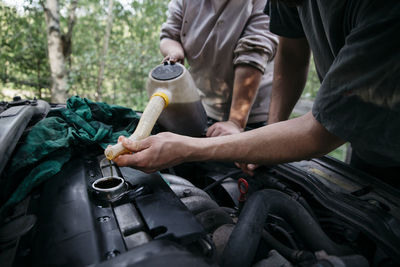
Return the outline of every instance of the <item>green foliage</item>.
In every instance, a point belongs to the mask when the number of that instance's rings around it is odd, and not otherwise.
[[[145,83],[149,72],[155,65],[160,64],[162,57],[159,51],[159,36],[161,25],[165,21],[168,1],[158,0],[147,1],[133,0],[129,2],[114,0],[113,17],[113,25],[106,60],[102,92],[104,102],[122,105],[139,110],[143,110],[147,101],[147,94],[145,90]],[[31,91],[37,98],[46,98],[50,84],[50,74],[47,53],[46,24],[41,6],[25,0],[23,13],[18,13],[14,7],[7,6],[0,0],[0,79],[0,87],[3,95],[6,88],[12,88],[17,89],[16,94],[24,95],[24,91]],[[100,56],[102,52],[108,9],[108,1],[87,0],[78,2],[77,18],[72,37],[72,52],[70,61],[67,66],[69,73],[69,95],[77,95],[94,99],[97,83]],[[68,9],[70,4],[70,0],[60,1],[61,27],[63,34],[67,32]],[[11,73],[15,83],[11,78],[6,79]]]
[[[346,157],[347,150],[348,144],[346,143],[329,153],[328,155],[333,157],[341,161],[345,161]]]
[[[145,90],[145,82],[151,68],[160,63],[162,59],[159,49],[159,36],[161,24],[166,20],[167,1],[156,0],[154,1],[133,1],[130,10],[123,6],[119,2],[115,2],[113,13],[113,24],[109,47],[106,59],[105,76],[103,83],[103,101],[131,107],[139,110],[143,110],[147,101],[147,94]],[[107,12],[106,7],[107,3],[100,4],[96,1],[87,1],[79,6],[79,13],[85,14],[79,17],[73,33],[73,47],[70,80],[71,88],[74,94],[78,94],[86,97],[93,98],[96,87],[100,55],[102,50],[103,36],[105,31]]]
[[[113,24],[106,61],[102,91],[103,101],[110,103],[118,104],[142,110],[147,102],[147,95],[145,91],[145,84],[149,70],[161,62],[162,58],[159,52],[159,36],[161,24],[165,21],[168,1],[161,0],[145,1],[141,0],[121,1],[115,0],[113,11]],[[47,54],[46,25],[42,8],[36,1],[26,0],[24,4],[24,12],[19,12],[13,7],[6,5],[0,0],[0,86],[3,97],[5,88],[18,88],[18,94],[25,95],[29,91],[38,98],[49,98],[50,74]],[[72,54],[67,66],[69,73],[69,95],[80,95],[94,100],[99,69],[99,61],[101,56],[108,12],[108,0],[83,0],[78,2],[77,18],[72,37]],[[302,98],[314,99],[319,88],[319,81],[312,59],[308,80]],[[67,33],[67,25],[68,9],[72,0],[60,0],[61,25],[62,33]]]
[[[25,91],[33,91],[35,95],[44,99],[50,85],[49,79],[50,75],[49,66],[47,60],[47,44],[45,26],[42,10],[38,7],[34,8],[26,6],[24,16],[21,16],[14,7],[9,7],[0,2],[0,88],[7,84],[20,89],[23,96]]]
[[[316,70],[314,61],[312,56],[310,63],[309,71],[307,80],[304,91],[303,90],[302,98],[314,100],[318,91],[320,87],[320,83]]]

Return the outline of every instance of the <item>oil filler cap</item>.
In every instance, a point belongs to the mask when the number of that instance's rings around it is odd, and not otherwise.
[[[172,64],[168,62],[166,62],[162,65],[160,65],[153,70],[151,74],[152,77],[157,80],[164,80],[162,81],[170,80],[174,79],[178,77],[183,74],[183,69],[180,65],[176,64]]]

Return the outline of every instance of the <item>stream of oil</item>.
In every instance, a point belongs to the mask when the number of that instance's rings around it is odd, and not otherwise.
[[[112,162],[111,160],[107,160],[109,161],[110,173],[111,177],[113,177],[113,173]]]

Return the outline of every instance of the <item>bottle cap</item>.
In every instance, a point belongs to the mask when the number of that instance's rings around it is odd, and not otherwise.
[[[171,80],[176,78],[183,74],[183,68],[178,64],[171,64],[167,63],[167,64],[160,65],[153,70],[151,74],[152,77],[157,80],[163,80],[161,81]]]

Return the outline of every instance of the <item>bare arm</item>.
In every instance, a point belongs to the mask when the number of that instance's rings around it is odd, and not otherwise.
[[[310,49],[306,38],[294,39],[279,37],[279,41],[278,50],[275,58],[274,73],[268,124],[273,123],[289,119],[290,114],[299,98],[304,88],[307,78],[310,56]]]
[[[177,41],[167,38],[163,38],[160,42],[160,50],[162,54],[164,57],[164,61],[169,60],[167,61],[178,62],[184,65],[184,50],[181,44]]]
[[[278,44],[278,38],[269,31],[269,17],[263,11],[265,5],[265,1],[258,1],[253,1],[253,10],[239,39],[236,44],[234,51],[233,65],[235,66],[235,72],[232,99],[228,121],[215,123],[209,129],[206,135],[212,137],[233,134],[242,132],[246,125],[253,104],[257,93],[262,76],[265,70],[266,63],[272,61],[276,53],[276,49]]]
[[[207,132],[207,136],[217,136],[238,133],[243,131],[247,123],[248,117],[256,96],[262,76],[261,70],[251,66],[242,64],[244,65],[238,65],[235,69],[234,87],[233,89],[232,100],[228,122],[217,122],[210,127]]]
[[[115,161],[120,166],[131,166],[147,172],[152,172],[184,162],[193,161],[205,161],[210,160],[248,162],[263,164],[274,164],[310,158],[325,155],[345,142],[327,131],[314,117],[310,112],[298,118],[273,124],[240,134],[209,138],[194,138],[168,133],[163,133],[150,137],[138,142],[132,142],[125,138],[120,139],[128,150],[138,153],[119,156]]]
[[[313,115],[309,112],[301,117],[286,121],[281,122],[236,135],[210,139],[213,141],[199,140],[196,144],[194,149],[189,149],[193,152],[187,156],[195,161],[210,160],[223,160],[245,162],[249,162],[261,164],[271,164],[287,162],[321,156],[329,152],[344,143],[342,140],[328,132],[319,122],[314,119]]]
[[[240,65],[235,68],[235,73],[234,86],[230,111],[229,120],[235,123],[240,126],[240,128],[244,129],[247,123],[248,118],[251,108],[253,104],[258,90],[262,75],[261,71],[249,65]]]

